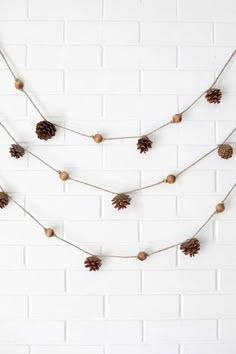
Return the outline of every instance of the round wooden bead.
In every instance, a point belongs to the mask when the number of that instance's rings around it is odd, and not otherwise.
[[[146,252],[142,251],[140,251],[137,256],[137,258],[141,261],[143,261],[147,259],[148,255]]]
[[[166,179],[166,182],[170,184],[171,184],[175,183],[176,179],[176,176],[174,175],[168,175]]]
[[[15,88],[19,90],[22,90],[24,86],[23,80],[22,82],[20,79],[16,79],[15,82]]]
[[[60,179],[64,181],[68,180],[69,176],[69,174],[65,171],[63,171],[59,173]]]
[[[47,237],[51,237],[55,235],[53,234],[55,234],[53,229],[51,228],[46,228],[45,230],[45,234]]]
[[[224,203],[220,203],[216,205],[216,212],[219,213],[223,212],[225,210],[225,206]]]
[[[172,118],[172,123],[180,123],[182,120],[182,115],[180,114],[175,114]]]
[[[99,143],[101,143],[103,140],[103,136],[100,134],[95,134],[93,137],[94,142]]]

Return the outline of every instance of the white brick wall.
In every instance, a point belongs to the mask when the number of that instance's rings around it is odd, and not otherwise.
[[[234,192],[225,215],[220,215],[201,232],[202,250],[193,260],[173,249],[140,263],[134,260],[106,259],[100,272],[91,274],[83,266],[84,255],[54,239],[48,239],[43,236],[40,228],[13,204],[0,212],[0,354],[236,354],[236,253],[235,220],[236,200]],[[50,119],[91,134],[99,132],[109,135],[123,135],[140,134],[166,122],[177,110],[183,108],[210,84],[235,47],[236,39],[236,0],[0,0],[0,42],[20,77],[25,79],[27,88],[38,101],[41,108]],[[84,186],[71,183],[62,184],[45,166],[30,156],[18,161],[10,159],[8,152],[10,140],[0,129],[1,184],[44,223],[54,227],[58,233],[96,252],[133,253],[142,248],[150,250],[156,246],[167,245],[192,234],[205,219],[233,183],[236,177],[235,156],[230,161],[222,161],[215,155],[210,156],[179,179],[175,186],[163,185],[143,192],[134,197],[131,208],[119,213],[111,208],[109,196]],[[0,59],[0,115],[16,137],[58,169],[67,169],[80,178],[116,190],[127,190],[151,183],[187,165],[221,141],[235,125],[236,93],[236,57],[218,84],[224,92],[222,103],[213,107],[203,100],[187,113],[183,124],[170,126],[153,136],[154,148],[145,156],[140,156],[136,150],[134,141],[113,141],[96,146],[83,138],[62,131],[50,142],[40,142],[32,131],[39,117],[25,97],[14,89],[11,76]],[[235,143],[236,134],[230,141]]]

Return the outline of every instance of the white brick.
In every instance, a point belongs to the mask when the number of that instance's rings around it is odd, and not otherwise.
[[[90,273],[86,271],[80,272],[76,271],[69,271],[67,279],[68,279],[68,293],[87,294],[102,294],[106,293],[111,294],[124,293],[124,288],[123,290],[122,284],[126,283],[125,289],[125,293],[129,294],[132,293],[138,293],[140,290],[140,281],[141,283],[140,273],[136,271],[118,271],[114,272],[110,271],[99,271],[98,274]],[[103,263],[106,263],[105,259]]]
[[[175,47],[157,47],[147,46],[143,47],[127,46],[122,47],[120,46],[109,46],[105,47],[103,52],[104,62],[104,66],[108,68],[128,69],[141,68],[176,68],[176,51]]]
[[[103,214],[105,218],[116,219],[120,219],[121,217],[127,219],[134,219],[138,218],[143,219],[169,219],[175,216],[176,212],[176,201],[175,197],[171,196],[155,196],[157,197],[149,196],[142,197],[133,197],[131,205],[127,209],[118,211],[112,206],[111,202],[111,198],[106,197],[103,210]]]
[[[134,71],[91,71],[69,71],[67,80],[68,90],[70,92],[96,93],[107,92],[115,93],[124,92],[130,93],[138,91],[139,87],[139,79],[138,72]]]
[[[211,340],[216,339],[217,327],[216,321],[212,320],[176,320],[174,321],[153,321],[147,323],[146,334],[146,338],[148,341],[150,343],[162,340],[184,341],[189,340]]]
[[[222,244],[235,244],[236,242],[236,240],[233,229],[234,230],[236,226],[236,221],[230,220],[217,220],[215,224],[216,224],[216,237],[217,243]]]
[[[26,206],[27,210],[32,211],[35,217],[44,218],[51,217],[56,218],[60,218],[63,216],[64,218],[71,219],[85,220],[94,219],[98,218],[99,214],[99,201],[98,197],[88,196],[65,196],[64,198],[57,196],[28,196],[26,202]]]
[[[26,250],[26,263],[28,268],[41,269],[61,269],[74,267],[84,269],[84,263],[85,255],[81,252],[73,247],[69,246],[64,246],[61,240],[61,244],[57,246],[46,246],[28,247]],[[95,245],[90,245],[82,244],[78,241],[78,245],[94,253],[99,253],[99,246]],[[68,237],[68,241],[70,241],[70,237]]]
[[[116,22],[68,22],[67,31],[67,38],[69,43],[86,44],[101,44],[99,43],[108,44],[137,44],[139,37],[138,23],[126,22],[122,23]]]
[[[114,117],[127,120],[127,118],[132,119],[141,119],[145,120],[156,119],[158,117],[155,127],[160,126],[159,117],[162,116],[166,118],[167,122],[173,114],[173,112],[177,111],[177,98],[174,96],[169,96],[149,95],[144,94],[140,95],[109,95],[105,96],[105,102],[104,106],[106,118],[114,118]]]
[[[2,50],[8,60],[14,62],[14,67],[17,68],[24,68],[26,64],[26,46],[24,45],[5,45],[3,49],[2,47]],[[6,68],[8,67],[2,57],[0,59],[1,67]],[[9,0],[8,5],[12,3]],[[16,3],[19,4],[20,4],[21,1],[20,1]],[[5,6],[7,4],[4,4],[4,8]],[[2,3],[3,5],[3,0]]]
[[[86,120],[86,122],[82,122],[80,125],[80,130],[83,130],[86,134],[87,128],[86,124],[87,120],[95,119],[101,117],[101,97],[98,95],[80,95],[76,94],[70,95],[64,94],[66,95],[40,95],[40,104],[44,109],[48,117],[49,116],[53,116],[57,117],[59,116],[63,116],[63,119],[75,119],[82,120]],[[38,121],[38,115],[35,111],[31,105],[29,108],[30,117],[35,117]]]
[[[1,246],[0,249],[0,268],[5,268],[9,269],[13,268],[15,269],[23,267],[24,263],[24,251],[23,247],[19,246]],[[19,233],[18,236],[19,238]]]
[[[3,354],[29,354],[29,350],[28,346],[24,346],[20,345],[21,346],[9,345],[0,345],[0,353]]]
[[[44,345],[42,346],[32,346],[31,348],[32,354],[78,354],[78,352],[81,354],[103,354],[104,352],[103,347],[101,346],[91,346],[63,345],[52,345],[48,346]]]
[[[62,271],[17,271],[0,271],[0,279],[4,286],[0,291],[1,294],[25,294],[38,293],[42,294],[57,293],[62,293],[64,289],[64,275]]]
[[[133,344],[140,343],[141,339],[141,323],[137,321],[136,322],[132,321],[126,322],[128,321],[85,321],[81,322],[77,321],[71,321],[68,326],[68,335],[70,342],[74,342],[82,344],[101,344],[105,343],[112,344]]]
[[[2,36],[3,40],[3,44],[7,43],[8,44],[27,44],[53,44],[62,43],[63,37],[63,22],[52,22],[38,21],[34,22],[28,21],[20,21],[15,22],[11,21],[6,22],[2,21],[0,25],[0,29]]]
[[[236,24],[232,23],[228,23],[224,24],[217,24],[216,27],[216,44],[225,45],[233,45],[235,42],[235,37],[234,35],[236,27]]]
[[[61,0],[57,1],[51,0],[50,1],[44,0],[39,3],[37,0],[31,0],[31,9],[30,13],[32,18],[37,19],[73,19],[92,20],[101,18],[102,12],[102,0]]]
[[[11,0],[7,2],[6,2],[3,0],[1,0],[0,3],[0,18],[4,20],[13,19],[25,19],[27,16],[27,1],[25,0]]]
[[[102,317],[103,309],[103,300],[101,296],[38,296],[34,296],[30,298],[30,315],[32,318],[43,319],[74,319],[98,319]]]
[[[101,146],[75,146],[57,146],[56,147],[50,146],[37,146],[31,147],[30,151],[34,153],[43,159],[50,164],[55,168],[60,170],[67,169],[71,167],[78,167],[79,162],[79,168],[91,168],[91,161],[93,161],[93,169],[101,168],[102,152]],[[33,156],[29,156],[29,161],[30,167],[36,169],[40,168],[40,169],[44,168],[48,170],[48,167],[43,165],[40,161],[36,160]]]
[[[162,244],[166,244],[167,245],[173,242],[178,242],[182,239],[183,235],[183,231],[187,238],[192,234],[198,229],[201,222],[198,220],[191,220],[181,219],[179,220],[173,220],[163,221],[165,220],[158,221],[154,220],[150,221],[142,221],[141,226],[141,238],[143,242],[153,242],[157,241],[157,233],[158,235],[158,242]],[[207,241],[213,238],[213,224],[209,223],[199,235],[201,236],[201,240]],[[203,222],[206,220],[202,220],[202,224]]]
[[[223,3],[219,0],[208,0],[206,1],[200,0],[197,6],[194,0],[187,1],[189,0],[181,0],[179,6],[180,15],[180,19],[186,21],[221,21],[236,22],[236,11],[235,2],[232,0],[227,0]],[[204,11],[201,10],[204,8]]]
[[[106,220],[102,220],[100,221],[71,221],[69,222],[65,221],[64,227],[65,237],[76,242],[76,243],[83,242],[97,242],[97,235],[99,235],[99,242],[109,243],[120,242],[118,243],[133,242],[138,242],[138,225],[137,221],[130,221],[128,220],[124,221],[118,220],[120,221],[112,220],[114,221]],[[80,230],[79,235],[77,230]]]
[[[183,295],[183,316],[193,318],[193,317],[200,318],[210,318],[226,316],[232,316],[236,314],[235,295],[230,295],[226,294],[222,295],[216,294],[211,294],[207,295]]]
[[[197,218],[206,218],[212,213],[215,211],[215,205],[219,202],[220,202],[222,198],[218,196],[184,196],[179,198],[179,215],[183,217],[190,218],[196,217]]]
[[[235,282],[232,282],[232,278],[233,280],[236,274],[236,270],[221,270],[219,274],[220,290],[224,292],[231,292],[236,291],[236,286]]]
[[[120,354],[121,352],[124,354],[156,354],[158,349],[158,353],[165,354],[177,354],[179,353],[178,349],[178,345],[173,343],[159,343],[156,345],[150,345],[146,344],[135,346],[131,345],[127,346],[109,346],[108,349],[108,354]]]
[[[127,148],[124,144],[120,146],[106,146],[104,153],[104,167],[111,169],[121,169],[125,168],[130,169],[136,169],[141,167],[145,169],[172,169],[176,167],[177,163],[177,151],[176,146],[169,145],[165,146],[156,144],[156,146],[154,145],[152,150],[148,154],[144,156],[138,153],[137,150],[131,147]],[[155,156],[155,164],[152,162]],[[155,149],[159,153],[155,154]],[[168,156],[168,159],[165,157]]]
[[[1,321],[0,324],[1,336],[0,341],[1,343],[18,344],[39,344],[56,343],[64,341],[64,326],[63,322],[41,321],[22,321]]]
[[[220,322],[220,338],[223,339],[230,340],[235,339],[236,321],[235,319],[221,319]]]
[[[213,72],[204,71],[199,72],[193,71],[150,71],[152,70],[143,72],[142,87],[143,92],[154,92],[160,94],[198,94],[213,81]]]
[[[114,0],[105,0],[105,19],[118,20],[138,19],[149,20],[168,20],[176,18],[176,4],[174,0],[169,0],[164,3],[159,0],[145,0],[141,2],[138,0],[123,0],[118,2]]]
[[[235,343],[222,343],[218,341],[211,343],[198,343],[184,344],[183,347],[183,354],[207,354],[211,353],[218,354],[222,354],[226,353],[229,354],[233,354],[235,353],[236,345]]]
[[[66,47],[58,46],[31,46],[29,50],[29,63],[30,67],[35,68],[45,69],[66,68],[82,68],[86,69],[90,68],[95,69],[101,67],[101,49],[97,46],[70,46]]]
[[[1,222],[1,228],[2,234],[0,240],[1,245],[21,245],[28,244],[26,245],[37,244],[54,245],[60,242],[55,238],[47,238],[44,234],[42,228],[32,220],[18,220],[20,221],[10,219],[9,221],[3,220]],[[53,220],[40,220],[42,224],[46,226],[52,225],[55,231],[60,234],[62,233],[62,222]]]
[[[169,293],[194,292],[204,292],[211,291],[215,290],[215,272],[211,271],[193,271],[189,270],[179,271],[181,270],[174,271],[148,271],[144,272],[144,293],[156,293],[165,292]]]
[[[1,109],[3,113],[8,115],[11,116],[19,116],[17,117],[25,116],[26,114],[26,98],[22,96],[5,96],[1,95]],[[14,100],[14,104],[12,104],[13,102]]]
[[[161,319],[170,318],[174,318],[178,316],[179,299],[177,295],[138,295],[134,296],[112,296],[108,297],[107,310],[109,318],[118,319],[126,318],[127,319],[143,319],[147,320],[150,319],[163,318]]]
[[[177,44],[186,45],[202,45],[200,44],[208,45],[213,43],[213,25],[206,23],[196,24],[198,23],[163,23],[147,22],[142,24],[141,31],[141,42],[145,44],[175,45]]]
[[[32,194],[30,193],[39,194],[51,194],[63,192],[63,186],[56,173],[51,171],[13,171],[5,171],[1,174],[1,178],[3,178],[8,181],[9,185],[8,192],[15,193],[23,193]]]
[[[6,319],[14,319],[27,317],[28,307],[28,301],[26,296],[0,296],[0,314],[1,320]],[[0,348],[0,352],[1,354],[1,350]]]

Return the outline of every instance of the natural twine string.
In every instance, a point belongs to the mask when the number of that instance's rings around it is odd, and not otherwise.
[[[95,254],[81,247],[76,244],[61,237],[54,233],[54,237],[71,246],[86,254],[91,256],[95,256],[103,258],[107,257],[108,258],[137,258],[137,255],[124,255],[102,254]],[[35,217],[27,210],[15,200],[15,199],[8,195],[9,199],[11,200],[28,215],[45,231],[46,227]],[[183,241],[182,241],[160,249],[157,249],[147,254],[150,256],[176,247],[182,244]],[[190,239],[193,239],[210,221],[217,212],[215,210],[207,219],[198,229],[193,235]],[[222,202],[225,202],[233,191],[236,186],[236,182],[234,184],[224,198]],[[2,192],[6,193],[2,186],[0,184],[0,190],[1,188]]]
[[[182,170],[178,172],[175,176],[178,177],[184,173],[204,159],[209,155],[218,149],[218,146],[224,144],[232,135],[236,130],[236,126],[228,135],[223,141],[223,142],[216,147],[212,149],[206,153],[189,165]],[[120,192],[118,193],[114,191],[85,181],[72,177],[68,176],[70,177],[68,179],[77,183],[88,186],[92,188],[96,189],[115,195],[119,194]],[[152,184],[147,185],[142,187],[126,191],[127,192],[121,192],[125,194],[130,194],[134,193],[157,186],[166,182],[165,178]],[[23,148],[28,152],[28,153],[51,169],[52,170],[58,174],[62,171],[58,169],[57,169],[47,162],[40,157],[33,153],[28,149]],[[21,146],[21,144],[17,142],[17,141],[10,132],[8,128],[1,122],[0,121],[0,125],[15,143]]]
[[[222,68],[211,85],[210,86],[210,87],[205,90],[190,104],[183,110],[178,114],[182,115],[185,113],[197,103],[206,93],[209,89],[213,88],[233,58],[236,52],[236,49],[235,49]],[[111,137],[103,137],[103,140],[113,140],[134,139],[140,138],[145,135],[145,136],[149,136],[155,133],[161,129],[162,129],[172,123],[172,121],[170,121],[157,128],[146,134],[139,135]],[[33,106],[42,118],[43,120],[47,121],[46,117],[45,116],[34,101],[27,91],[24,88],[20,90],[26,95],[26,96],[29,100]],[[88,134],[66,127],[62,126],[58,124],[53,124],[56,126],[60,128],[74,133],[78,135],[92,139],[93,139],[94,135],[92,134]],[[17,80],[17,77],[12,69],[10,64],[2,50],[0,50],[0,54],[10,72],[15,80]]]

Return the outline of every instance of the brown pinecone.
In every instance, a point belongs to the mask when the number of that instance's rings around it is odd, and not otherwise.
[[[102,260],[95,256],[90,256],[89,258],[88,256],[84,262],[85,267],[90,269],[88,270],[90,271],[95,271],[100,269],[98,268],[100,268],[102,264]]]
[[[231,145],[227,144],[221,144],[223,145],[219,145],[218,151],[218,155],[222,158],[224,159],[228,159],[232,157],[233,153],[233,149]]]
[[[39,139],[43,140],[47,140],[53,138],[51,137],[55,136],[56,130],[56,128],[54,124],[46,120],[45,120],[38,122],[36,126],[36,133]]]
[[[11,156],[17,159],[24,156],[25,152],[25,149],[21,146],[18,144],[12,144],[9,151],[10,151]]]
[[[200,249],[200,244],[198,239],[196,238],[192,238],[187,240],[180,245],[180,249],[182,250],[185,255],[189,255],[191,257],[196,255]]]
[[[140,138],[137,143],[137,149],[140,150],[140,153],[144,153],[148,152],[148,150],[152,148],[152,146],[153,142],[146,136],[144,136]]]
[[[220,89],[214,88],[210,88],[212,89],[209,89],[206,93],[205,97],[209,103],[219,104],[221,100],[222,96],[222,93]]]
[[[8,204],[9,202],[9,198],[7,194],[3,192],[0,192],[0,207],[1,209],[5,208]]]
[[[119,209],[117,210],[124,209],[129,205],[130,205],[131,197],[129,195],[122,193],[118,194],[112,199],[112,205],[114,205],[114,209],[115,208]]]

